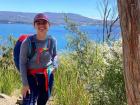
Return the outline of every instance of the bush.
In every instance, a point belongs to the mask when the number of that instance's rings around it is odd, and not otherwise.
[[[109,44],[105,43],[96,43],[90,40],[85,32],[80,31],[77,25],[67,20],[68,26],[66,27],[69,31],[71,35],[68,38],[68,51],[70,51],[69,55],[66,55],[70,57],[69,60],[74,63],[73,64],[69,62],[68,64],[71,65],[68,67],[76,67],[72,69],[77,72],[78,70],[77,76],[78,80],[82,81],[82,85],[85,90],[85,94],[87,93],[86,92],[90,93],[90,105],[118,105],[118,104],[122,105],[126,105],[126,101],[125,90],[123,74],[122,61],[122,59],[121,40],[115,41]],[[67,64],[60,68],[66,69],[65,67]],[[69,87],[69,89],[71,88],[73,87]],[[89,103],[85,103],[87,104],[89,105]],[[71,103],[73,102],[72,100]],[[74,104],[77,105],[79,104]]]
[[[89,105],[90,100],[89,93],[85,90],[83,85],[85,85],[82,83],[84,82],[79,79],[79,73],[76,67],[76,64],[75,60],[71,59],[71,56],[68,54],[62,54],[59,59],[60,59],[60,65],[59,69],[56,74],[55,77],[55,89],[56,93],[55,97],[56,101],[55,99],[55,104],[53,105]]]
[[[0,57],[0,92],[3,93],[10,95],[13,91],[21,86],[20,76],[15,67],[13,61],[13,54],[12,56],[14,41],[16,40],[12,39],[14,38],[10,36],[6,42],[4,43],[5,42],[0,42],[2,43],[0,47],[1,56]],[[6,43],[8,44],[5,44]]]

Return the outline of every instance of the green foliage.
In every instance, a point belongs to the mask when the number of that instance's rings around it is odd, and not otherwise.
[[[89,105],[90,100],[89,93],[85,90],[83,85],[85,85],[82,83],[84,82],[79,79],[79,72],[77,70],[76,63],[74,59],[71,59],[71,56],[68,54],[62,54],[59,59],[60,59],[60,65],[59,69],[56,74],[55,77],[55,87],[54,85],[56,94],[55,97],[55,104],[53,105]]]
[[[121,41],[116,41],[115,43],[114,41],[112,46],[108,46],[108,45],[104,43],[105,44],[98,45],[98,46],[100,50],[99,52],[102,56],[102,61],[103,61],[105,66],[104,70],[102,69],[99,71],[104,71],[99,75],[94,78],[100,78],[101,80],[100,82],[96,83],[91,81],[92,89],[91,93],[93,94],[92,100],[92,104],[95,105],[118,105],[118,104],[122,105],[126,105],[126,101],[125,90],[123,74],[122,61],[121,43]]]
[[[20,83],[21,83],[19,76],[19,73],[13,69],[4,69],[2,70],[1,68],[0,73],[0,92],[3,93],[10,95],[14,90],[20,87]]]
[[[13,46],[15,42],[15,39],[11,36],[9,36],[8,40],[6,42],[2,42],[2,45],[0,47],[0,53],[1,51],[0,60],[0,92],[3,93],[10,95],[15,89],[20,87],[21,84],[19,83],[21,83],[19,73],[15,70],[16,68],[14,67],[13,58],[12,51],[13,53]]]
[[[86,33],[82,32],[79,30],[77,25],[67,20],[66,21],[69,25],[66,27],[69,31],[71,35],[68,38],[68,48],[70,52],[67,56],[70,56],[69,60],[71,61],[69,64],[71,68],[77,72],[77,78],[72,77],[75,81],[70,82],[71,84],[76,81],[80,81],[84,85],[79,85],[80,87],[83,86],[85,90],[83,94],[88,94],[89,97],[90,95],[90,105],[118,105],[118,104],[122,105],[126,105],[126,101],[125,90],[123,74],[122,62],[122,58],[121,41],[119,40],[114,42],[110,42],[110,45],[103,43],[102,44],[93,42],[94,41],[89,40]],[[61,64],[60,72],[70,69],[66,67],[68,63],[63,63],[65,64]],[[65,74],[66,78],[70,76]],[[74,87],[70,87],[67,89],[71,89]],[[65,89],[62,90],[66,92],[66,94],[68,94],[65,90]],[[61,76],[63,75],[60,76],[61,78],[65,75]],[[64,82],[68,83],[64,80],[63,84]],[[73,104],[76,105],[80,105],[78,104]],[[64,105],[68,102],[66,101],[63,102],[67,102]],[[87,104],[89,105],[89,103],[85,103]],[[72,104],[68,104],[66,105],[70,105]],[[71,103],[73,102],[72,100]]]

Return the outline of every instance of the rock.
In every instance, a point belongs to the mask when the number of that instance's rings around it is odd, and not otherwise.
[[[2,98],[6,99],[11,98],[9,96],[4,94],[0,93],[0,98]]]
[[[17,105],[15,104],[16,102],[16,98],[8,96],[9,95],[1,94],[0,92],[0,105]]]
[[[18,105],[22,105],[22,98],[19,97],[19,99],[17,99],[16,104]]]

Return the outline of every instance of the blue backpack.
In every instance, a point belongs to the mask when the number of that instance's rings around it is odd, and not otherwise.
[[[13,53],[14,57],[14,62],[16,67],[19,72],[20,68],[19,70],[20,66],[19,68],[19,63],[20,49],[21,45],[24,40],[28,38],[31,40],[30,43],[31,41],[32,48],[34,48],[34,44],[32,43],[32,36],[27,34],[24,34],[20,36],[17,41],[14,47]]]

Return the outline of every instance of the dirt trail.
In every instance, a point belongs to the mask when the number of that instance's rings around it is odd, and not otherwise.
[[[11,97],[4,94],[0,94],[0,105],[17,105],[15,104],[17,99],[17,98],[13,96]]]
[[[16,104],[18,97],[16,96],[8,96],[4,94],[1,94],[0,92],[0,105],[19,105],[17,104]],[[50,103],[54,102],[53,101],[52,96],[49,101],[46,105],[54,105]]]

